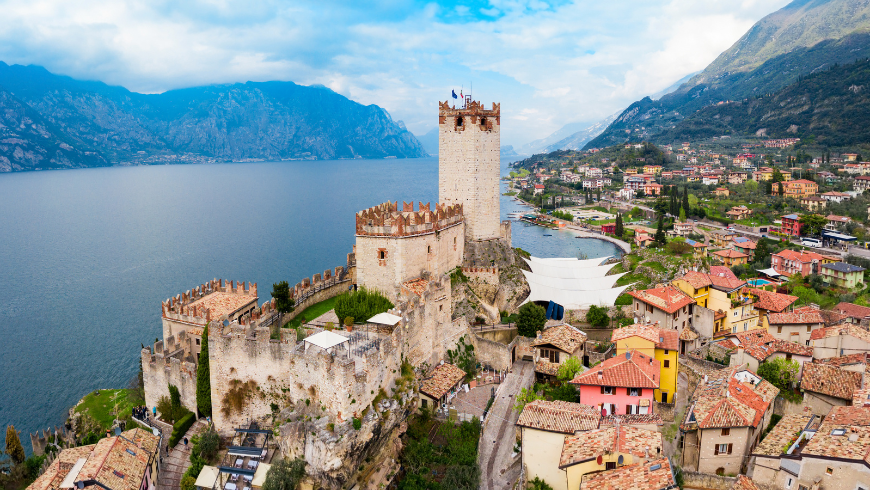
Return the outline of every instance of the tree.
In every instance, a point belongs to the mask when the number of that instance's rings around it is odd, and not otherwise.
[[[525,304],[519,308],[518,318],[516,323],[517,325],[518,334],[525,337],[535,338],[538,331],[542,329],[546,322],[546,310],[540,306],[530,302]]]
[[[443,482],[441,487],[446,488],[460,490],[476,490],[480,488],[480,468],[476,465],[451,465],[446,469]]]
[[[201,351],[199,355],[199,360],[197,368],[197,387],[196,394],[197,406],[200,412],[203,416],[210,417],[212,413],[211,395],[210,388],[209,345],[208,335],[209,327],[207,324],[203,331],[201,343]]]
[[[623,225],[622,214],[620,213],[616,215],[615,231],[615,235],[620,238],[622,238],[624,233],[624,229]]]
[[[654,238],[655,242],[660,243],[658,244],[663,245],[666,243],[666,239],[663,227],[663,217],[659,216],[657,228]]]
[[[596,305],[591,305],[586,315],[586,321],[593,326],[601,328],[607,327],[610,321],[609,317],[605,309]]]
[[[794,360],[787,360],[781,356],[770,361],[764,361],[758,368],[757,374],[778,388],[782,391],[790,391],[797,377],[800,367],[798,363]]]
[[[766,180],[764,184],[765,186],[765,191],[764,191],[766,195],[772,195],[773,193],[773,182],[770,180]]]
[[[774,169],[772,176],[772,181],[775,183],[780,183],[784,180],[784,176],[783,175],[780,171],[779,169]]]
[[[540,479],[537,475],[533,480],[529,481],[529,490],[553,490],[553,488],[544,481]]]
[[[754,261],[762,264],[769,258],[770,254],[769,247],[768,249],[767,239],[762,238],[758,241],[754,255]]]
[[[684,209],[681,205],[679,212],[679,221],[682,223],[686,222],[686,216],[685,207]]]
[[[801,231],[803,235],[818,235],[827,223],[827,219],[821,215],[813,214],[808,214],[800,217],[799,222],[801,225]]]
[[[584,369],[581,362],[576,356],[571,356],[560,365],[557,372],[557,377],[560,381],[564,382],[572,380]]]
[[[273,284],[273,288],[271,294],[276,302],[276,309],[282,313],[288,313],[293,311],[294,307],[294,303],[290,296],[290,289],[287,281],[281,281],[281,282]]]
[[[296,490],[306,474],[305,469],[305,461],[297,458],[293,460],[283,459],[272,465],[267,474],[261,490]]]
[[[778,194],[780,197],[784,197],[784,188],[782,182],[780,182],[776,185],[778,185]]]
[[[193,476],[187,475],[182,478],[180,485],[180,490],[195,490],[196,486],[195,484],[196,480]]]
[[[22,464],[26,458],[25,453],[20,441],[19,436],[13,425],[7,426],[5,444],[5,452],[12,460],[17,465]]]
[[[514,410],[521,413],[526,404],[530,403],[536,400],[543,399],[531,388],[522,388],[520,393],[516,396],[515,401]]]
[[[220,448],[220,436],[215,430],[208,430],[198,435],[198,439],[194,446],[197,450],[201,458],[207,461],[209,461],[216,456]]]
[[[689,198],[688,190],[687,186],[683,188],[683,192],[682,207],[686,210],[692,209],[691,208]]]

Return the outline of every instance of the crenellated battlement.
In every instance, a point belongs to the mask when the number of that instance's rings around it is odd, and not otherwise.
[[[204,326],[213,320],[220,320],[231,318],[240,313],[254,313],[249,308],[252,301],[256,306],[257,294],[257,284],[214,279],[181,294],[162,302],[162,318]]]
[[[470,116],[472,124],[478,124],[476,117],[490,117],[495,118],[495,124],[499,124],[500,110],[500,103],[492,103],[492,109],[486,109],[482,102],[473,100],[468,102],[464,108],[458,108],[450,105],[449,101],[439,102],[439,118],[454,116]],[[440,120],[440,124],[445,123]]]
[[[432,233],[452,226],[464,220],[463,209],[461,204],[450,205],[436,204],[433,212],[430,204],[419,203],[419,210],[415,212],[413,202],[409,203],[404,202],[399,212],[398,203],[386,202],[377,206],[358,212],[356,216],[356,236],[387,236],[394,237],[415,236]]]

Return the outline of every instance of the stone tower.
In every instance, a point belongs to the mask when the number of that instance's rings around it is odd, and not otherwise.
[[[462,204],[464,213],[467,238],[473,240],[485,240],[500,238],[500,194],[499,190],[500,158],[500,104],[493,103],[492,110],[486,110],[480,102],[473,101],[469,98],[462,109],[449,107],[448,102],[439,103],[439,202],[444,205]]]

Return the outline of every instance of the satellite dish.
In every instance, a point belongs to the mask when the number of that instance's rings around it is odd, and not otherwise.
[[[600,455],[599,455],[596,460],[598,465],[601,465],[603,461],[603,457]]]

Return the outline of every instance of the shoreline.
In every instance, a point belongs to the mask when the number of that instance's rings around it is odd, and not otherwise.
[[[575,235],[584,238],[598,239],[612,243],[619,247],[625,253],[631,253],[631,244],[610,236],[595,233],[573,224],[566,224],[565,230],[569,230],[575,233]],[[520,202],[529,207],[537,213],[540,211],[533,205],[523,200],[517,196],[508,196]],[[561,231],[563,228],[559,228]]]

